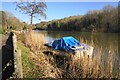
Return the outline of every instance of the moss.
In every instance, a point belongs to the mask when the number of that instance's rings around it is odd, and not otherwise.
[[[24,46],[24,44],[20,42],[17,42],[17,46],[19,50],[20,48],[21,52],[22,59],[23,73],[23,77],[26,78],[38,78],[43,76],[41,69],[39,69],[39,67],[35,65],[31,58],[30,57],[29,53],[30,55],[30,49]]]

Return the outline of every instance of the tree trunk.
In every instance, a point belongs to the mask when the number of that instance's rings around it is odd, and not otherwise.
[[[31,16],[30,23],[32,26],[33,17],[32,13]]]
[[[32,31],[32,27],[33,27],[32,23],[33,19],[33,14],[31,14],[30,17],[30,28],[29,26],[30,33]]]

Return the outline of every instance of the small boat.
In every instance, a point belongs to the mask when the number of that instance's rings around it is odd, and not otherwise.
[[[67,37],[63,37],[59,39],[58,39],[46,44],[47,46],[53,48],[55,50],[66,51],[64,52],[74,53],[78,56],[86,54],[88,55],[92,55],[93,51],[93,47],[83,43],[81,43],[73,37],[71,36]]]

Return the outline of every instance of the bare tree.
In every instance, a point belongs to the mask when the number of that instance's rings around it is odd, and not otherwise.
[[[21,11],[24,13],[29,15],[30,17],[30,22],[31,26],[33,23],[33,19],[34,17],[43,16],[46,20],[46,16],[45,12],[47,7],[45,1],[38,1],[34,0],[34,2],[29,2],[28,0],[25,2],[24,2],[21,0],[19,1],[21,2],[16,2],[16,9],[19,9],[21,13]],[[26,0],[24,0],[24,1],[25,1]]]

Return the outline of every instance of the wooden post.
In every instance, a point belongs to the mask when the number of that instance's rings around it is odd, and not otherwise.
[[[22,66],[21,54],[21,50],[19,50],[17,51],[16,60],[16,73],[18,73],[18,78],[23,78],[23,75],[22,71],[23,73]]]
[[[21,50],[17,50],[17,44],[16,46],[17,42],[17,39],[15,34],[13,35],[13,39],[14,53],[14,64],[15,72],[15,76],[18,78],[23,78],[23,74],[22,71],[23,73],[22,67],[22,63],[21,54]]]

